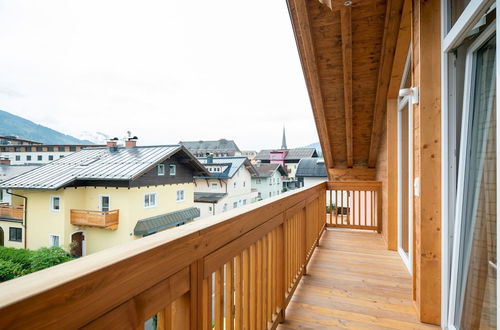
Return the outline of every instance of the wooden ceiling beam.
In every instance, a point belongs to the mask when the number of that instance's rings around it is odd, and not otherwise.
[[[369,153],[368,162],[368,167],[372,168],[376,166],[379,145],[382,135],[384,116],[386,109],[387,96],[389,85],[391,78],[392,67],[398,38],[398,34],[400,26],[401,16],[404,0],[388,0],[385,19],[384,33],[380,59],[377,85],[377,89],[373,114],[373,119]]]
[[[352,39],[351,16],[351,6],[347,5],[342,7],[340,11],[341,25],[342,54],[343,68],[343,79],[344,101],[345,122],[346,130],[346,143],[347,167],[353,167],[353,137],[352,114]]]
[[[287,0],[288,7],[296,40],[307,87],[313,111],[315,121],[322,149],[326,167],[332,169],[334,165],[333,158],[333,151],[331,147],[330,139],[326,123],[326,120],[317,64],[309,19],[307,4],[307,0]]]

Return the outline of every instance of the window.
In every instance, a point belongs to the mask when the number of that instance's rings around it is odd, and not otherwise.
[[[237,183],[235,181],[233,184],[233,188],[236,188]]]
[[[174,164],[170,164],[169,167],[169,175],[171,176],[175,176],[176,174],[176,165]]]
[[[457,329],[488,328],[496,328],[497,299],[496,295],[497,251],[497,237],[496,228],[497,224],[496,161],[496,76],[495,72],[496,60],[496,42],[493,24],[473,42],[467,52],[465,77],[459,164],[457,203],[455,218],[455,237],[451,275],[450,312],[449,322]]]
[[[48,146],[47,149],[47,151],[52,152],[54,151],[54,147],[52,146]]]
[[[223,212],[226,212],[227,210],[227,208],[228,206],[226,202],[223,207]]]
[[[38,161],[42,161],[43,160],[42,155],[38,155],[37,158]]]
[[[55,158],[54,157],[53,155],[49,155],[48,158],[49,161],[51,161]]]
[[[49,247],[59,247],[60,245],[60,236],[58,235],[51,235],[53,234],[49,235]]]
[[[257,179],[257,184],[261,184],[261,179]]]
[[[156,206],[156,193],[148,193],[144,195],[144,207],[147,208],[151,208]]]
[[[26,152],[31,152],[32,151],[32,147],[30,146],[26,146],[25,149]]]
[[[233,202],[233,208],[237,208],[238,207],[238,203],[237,202]]]
[[[19,228],[9,227],[9,241],[22,242],[22,228]]]
[[[14,150],[15,148],[15,152],[21,152],[21,147],[15,147]]]
[[[269,192],[269,197],[272,197],[272,192]]]
[[[159,164],[157,167],[157,175],[160,176],[164,176],[165,174],[165,164]]]
[[[63,156],[65,155],[60,155],[59,157],[60,159],[65,157]]]
[[[65,151],[65,147],[63,146],[59,146],[58,149],[59,152],[64,152]]]
[[[60,196],[51,196],[50,199],[50,208],[52,212],[59,212],[60,210]]]
[[[216,183],[211,183],[211,189],[214,190],[218,189],[218,184]]]
[[[76,151],[76,146],[71,146],[70,145],[69,150],[72,152]]]
[[[26,159],[27,161],[31,161],[32,157],[33,156],[29,155],[25,157],[27,158]]]
[[[43,147],[39,146],[37,146],[36,149],[37,152],[42,152],[43,151]]]
[[[20,155],[16,155],[15,158],[16,161],[20,161],[21,158]]]
[[[246,182],[244,180],[243,185],[244,188],[246,186]]]
[[[245,198],[243,201],[243,205],[246,205],[247,201]]]
[[[212,212],[213,208],[214,207],[210,206],[208,208],[209,212]]]
[[[184,201],[185,199],[185,194],[184,190],[178,190],[177,192],[176,201],[179,202]]]
[[[272,185],[272,180],[273,179],[269,178],[269,185]]]
[[[99,205],[101,211],[106,212],[110,210],[110,197],[107,195],[100,195]]]

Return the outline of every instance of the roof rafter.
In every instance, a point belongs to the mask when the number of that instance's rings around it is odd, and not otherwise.
[[[368,167],[376,167],[377,159],[378,150],[382,134],[384,116],[386,109],[387,96],[389,85],[391,78],[392,68],[397,42],[404,0],[388,0],[385,19],[384,32],[377,83],[377,90],[373,114],[373,119],[369,154],[368,163]]]
[[[319,78],[313,41],[310,29],[311,29],[309,19],[306,0],[287,0],[289,10],[293,28],[299,53],[312,106],[315,121],[325,161],[327,168],[331,168],[334,166],[333,159],[333,151],[331,147],[330,138],[328,133],[321,89]]]
[[[342,7],[340,11],[341,25],[342,54],[343,68],[344,109],[345,113],[346,139],[347,164],[348,168],[353,166],[353,137],[352,114],[352,39],[351,16],[351,5],[347,5]]]

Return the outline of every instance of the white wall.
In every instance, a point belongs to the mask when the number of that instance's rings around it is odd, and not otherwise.
[[[256,189],[258,195],[260,192],[261,199],[264,199],[282,194],[283,185],[281,177],[279,171],[275,171],[271,177],[263,178],[252,178],[252,188]]]

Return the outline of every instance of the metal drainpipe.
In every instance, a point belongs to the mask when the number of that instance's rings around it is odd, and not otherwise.
[[[24,213],[23,226],[22,224],[24,231],[24,239],[23,241],[24,245],[24,249],[27,249],[27,209],[28,197],[16,194],[15,194],[9,191],[9,189],[7,189],[6,192],[10,195],[18,197],[23,198],[25,202],[24,205]]]

